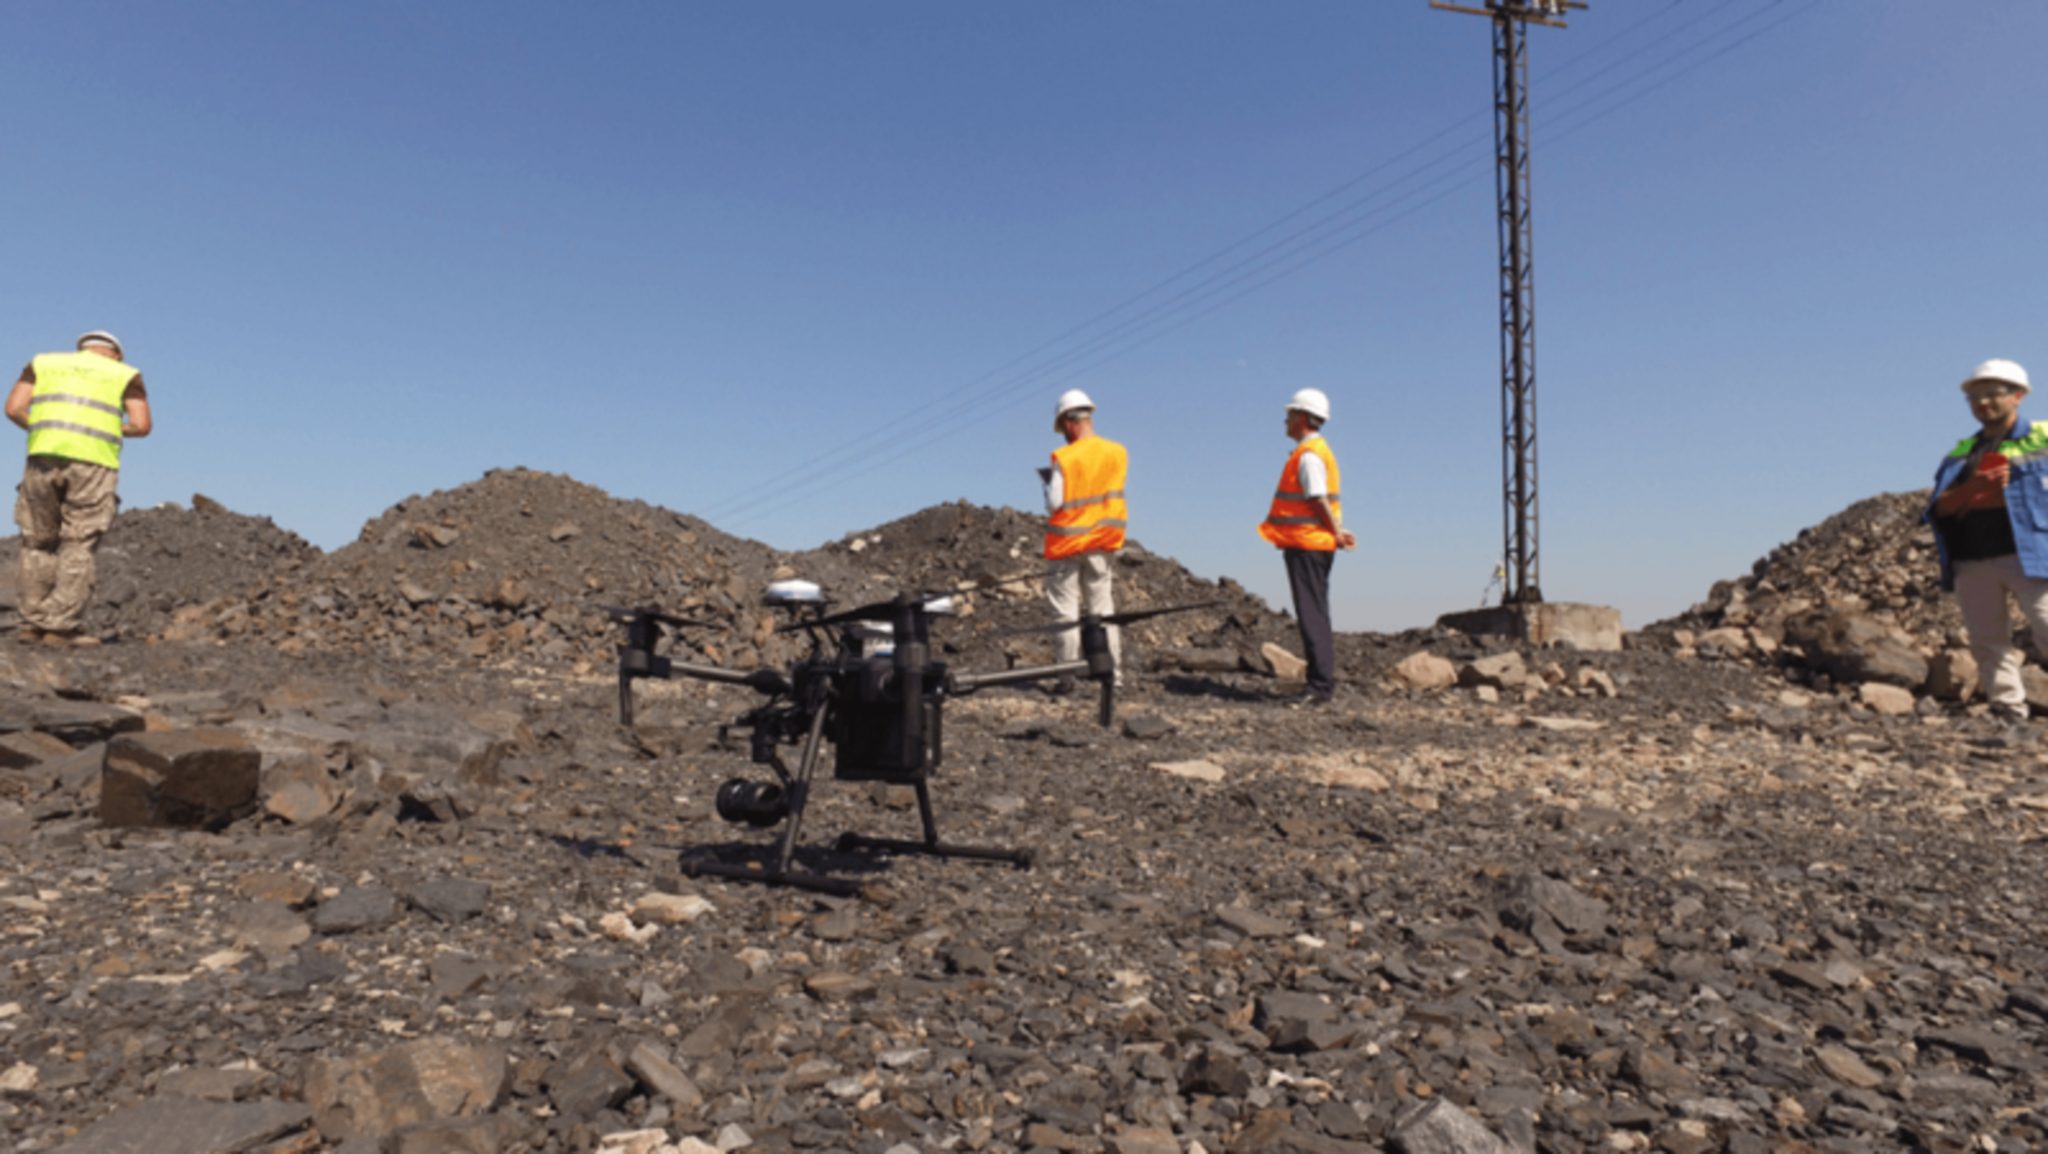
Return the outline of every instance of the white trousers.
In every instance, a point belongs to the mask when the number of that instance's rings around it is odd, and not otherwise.
[[[2048,579],[2026,576],[2016,554],[1990,559],[1955,563],[1955,591],[1984,694],[1998,711],[2025,715],[2027,705],[2021,674],[2023,654],[2013,643],[2006,598],[2009,592],[2017,601],[2031,630],[2037,649],[2048,654]]]
[[[1085,612],[1096,617],[1114,614],[1112,554],[1088,553],[1076,557],[1048,561],[1045,585],[1049,604],[1057,621],[1075,621]],[[1081,659],[1081,631],[1077,628],[1056,632],[1056,660],[1063,663]],[[1117,669],[1117,681],[1121,684],[1120,629],[1110,625],[1108,635],[1112,660]]]

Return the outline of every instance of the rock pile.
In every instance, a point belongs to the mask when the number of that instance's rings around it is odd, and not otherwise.
[[[1648,627],[1644,638],[1708,659],[1742,660],[1781,670],[1800,683],[1859,691],[1863,685],[1891,686],[1935,700],[1965,701],[1975,694],[1975,664],[1967,651],[1956,602],[1941,591],[1933,530],[1919,520],[1928,495],[1926,491],[1876,496],[1850,506],[1759,560],[1747,576],[1715,583],[1706,599],[1680,616]],[[2048,679],[2037,670],[2041,659],[2023,628],[2014,637],[2030,654],[2029,695],[2038,708],[2048,708]],[[1872,695],[1896,711],[1898,701],[1880,690]]]
[[[522,469],[495,470],[473,483],[401,502],[368,523],[356,541],[253,593],[238,593],[175,614],[161,632],[171,640],[249,640],[289,653],[338,651],[405,658],[546,663],[555,667],[608,660],[618,629],[604,614],[608,606],[656,605],[713,618],[729,626],[720,656],[740,665],[762,658],[767,639],[758,593],[782,566],[773,551],[759,543],[731,537],[690,516],[636,501],[619,500],[570,478]]]
[[[506,468],[466,485],[401,502],[366,524],[356,541],[328,556],[266,521],[230,513],[199,497],[192,511],[168,508],[122,515],[102,552],[102,578],[87,625],[112,635],[181,642],[256,642],[290,654],[344,652],[390,658],[493,662],[560,669],[609,663],[618,632],[606,608],[649,605],[714,621],[718,627],[690,637],[693,657],[729,666],[784,663],[800,655],[804,642],[772,631],[785,620],[759,602],[769,581],[796,576],[820,583],[839,607],[887,598],[901,591],[992,586],[960,600],[963,619],[942,624],[940,640],[959,652],[1002,636],[988,654],[994,663],[1047,660],[1050,638],[1012,636],[1009,631],[1044,623],[1040,517],[961,502],[933,507],[802,553],[788,554],[719,531],[693,516],[608,494],[564,476]],[[1233,581],[1205,581],[1134,542],[1117,561],[1120,610],[1217,601],[1214,609],[1135,624],[1126,633],[1137,661],[1200,671],[1274,668],[1265,645],[1295,645],[1293,624]],[[14,541],[0,544],[0,563],[11,583]]]
[[[87,629],[112,638],[140,638],[161,630],[177,611],[289,582],[294,574],[320,557],[320,551],[267,518],[234,513],[201,494],[194,497],[192,508],[170,505],[120,512],[98,555],[94,597],[85,622]],[[18,569],[19,537],[0,538],[0,619],[12,619]]]
[[[841,599],[854,602],[887,597],[900,590],[938,590],[987,585],[996,586],[969,599],[970,620],[945,627],[956,646],[1047,623],[1041,572],[1044,519],[1012,508],[989,508],[961,502],[930,507],[887,524],[855,533],[789,559],[794,570],[851,591]],[[1116,559],[1115,592],[1119,611],[1214,602],[1212,609],[1151,619],[1126,627],[1125,638],[1135,659],[1154,668],[1206,671],[1271,667],[1259,653],[1266,643],[1299,644],[1292,623],[1231,579],[1205,580],[1133,539]],[[1050,640],[1008,640],[1005,655],[1018,662],[1050,659]]]

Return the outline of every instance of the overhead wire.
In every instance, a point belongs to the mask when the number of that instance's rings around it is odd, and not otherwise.
[[[1078,379],[1349,247],[1483,179],[1492,165],[1478,165],[1479,157],[1463,157],[1476,171],[1438,173],[1385,204],[1373,204],[1391,191],[1460,156],[1449,151],[1422,162],[1368,192],[1226,266],[1018,376],[995,382],[1005,370],[997,369],[980,380],[983,387],[905,426],[900,421],[885,428],[898,441],[892,451],[858,450],[851,455],[864,458],[850,467],[814,464],[812,475],[832,474],[836,483],[863,476],[925,448],[915,436],[973,424],[1028,403],[1024,385],[1046,387],[1048,374],[1069,370],[1052,385]],[[1820,2],[1814,0],[1609,105],[1573,124],[1569,116],[1592,109],[1607,97],[1709,45],[1786,2],[1773,0],[1556,114],[1566,124],[1550,135],[1561,139],[1758,38]],[[1256,231],[1008,363],[1009,369],[1092,327],[1279,228],[1393,166],[1390,159]],[[806,477],[792,476],[785,485],[726,508],[723,517],[732,523],[746,523],[811,497]],[[1554,76],[1680,6],[1676,2],[1551,71]],[[1408,159],[1487,113],[1461,119],[1399,155]],[[1719,6],[1651,40],[1638,54],[1727,9]],[[1619,69],[1613,65],[1547,95],[1553,100],[1582,88]],[[1018,395],[991,403],[985,395],[993,390]]]
[[[1178,331],[1278,280],[1282,279],[1345,248],[1484,178],[1489,166],[1484,166],[1461,179],[1445,177],[1417,192],[1421,197],[1373,227],[1321,239],[1320,246],[1303,254],[1299,249],[1268,259],[1260,266],[1216,284],[1205,286],[1189,305],[1208,303],[1195,311],[1161,318],[1163,327],[1156,327],[1149,333],[1139,333],[1135,339],[1047,385],[1043,379],[1031,382],[1046,388],[1077,379],[1096,368],[1127,355],[1173,332]],[[1648,70],[1640,70],[1630,82],[1649,71],[1662,67],[1739,28],[1746,22],[1781,4],[1786,0],[1771,0],[1771,4],[1756,10],[1658,62]],[[912,442],[866,460],[850,472],[840,471],[840,480],[859,478],[924,448]],[[1021,395],[992,405],[978,404],[962,426],[980,422],[1028,403],[1030,397]],[[750,520],[806,500],[806,494],[785,492],[766,494],[753,515],[741,520]],[[1779,20],[1712,53],[1712,58],[1717,59],[1785,21]],[[1642,89],[1618,104],[1602,110],[1596,115],[1604,115],[1663,86],[1661,82]],[[1220,299],[1213,298],[1261,271],[1269,273]],[[1365,218],[1343,222],[1344,228],[1353,228]],[[1598,96],[1575,107],[1582,109],[1597,101]],[[1303,257],[1290,264],[1284,262],[1295,255]],[[1681,72],[1691,72],[1693,67],[1689,66]],[[1184,290],[1183,298],[1194,290]]]
[[[971,412],[981,404],[983,393],[1020,387],[1024,380],[996,381],[998,377],[1092,329],[1337,198],[1469,126],[1487,122],[1490,113],[1483,109],[1449,124],[1418,143],[1375,164],[1264,225],[1048,339],[952,391],[955,397],[940,411],[924,405],[912,428],[899,419],[880,424],[814,457],[785,480],[785,486],[799,485],[837,471],[840,463],[866,455],[870,446],[931,427],[957,413]],[[1611,33],[1583,51],[1546,71],[1545,78],[1565,74],[1637,32],[1681,8],[1682,0],[1676,0]],[[706,505],[703,514],[708,520],[728,519],[750,510],[771,498],[750,490],[738,496]],[[1108,333],[1096,333],[1089,341],[1100,342],[1112,338],[1132,321],[1128,317]],[[1339,209],[1338,214],[1355,208],[1360,202],[1355,199]],[[1460,146],[1479,143],[1486,138],[1483,132]],[[1278,242],[1283,244],[1302,234],[1299,230]],[[1031,373],[1051,371],[1042,365]],[[1072,359],[1070,350],[1061,359]],[[1330,213],[1316,223],[1331,219]]]

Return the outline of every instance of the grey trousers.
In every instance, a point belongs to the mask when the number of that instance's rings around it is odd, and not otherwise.
[[[1307,687],[1310,693],[1327,696],[1335,690],[1334,638],[1329,607],[1329,579],[1335,552],[1285,549],[1283,555],[1307,664]]]

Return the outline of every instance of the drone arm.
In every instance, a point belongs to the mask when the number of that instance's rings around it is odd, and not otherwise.
[[[736,670],[707,665],[688,663],[672,663],[665,659],[656,658],[657,662],[664,667],[663,672],[650,675],[657,676],[677,676],[729,684],[752,685],[758,672],[754,670]]]
[[[1086,659],[1069,662],[984,673],[954,673],[949,676],[949,691],[957,696],[963,696],[981,689],[1027,683],[1060,676],[1087,676],[1090,671]]]

